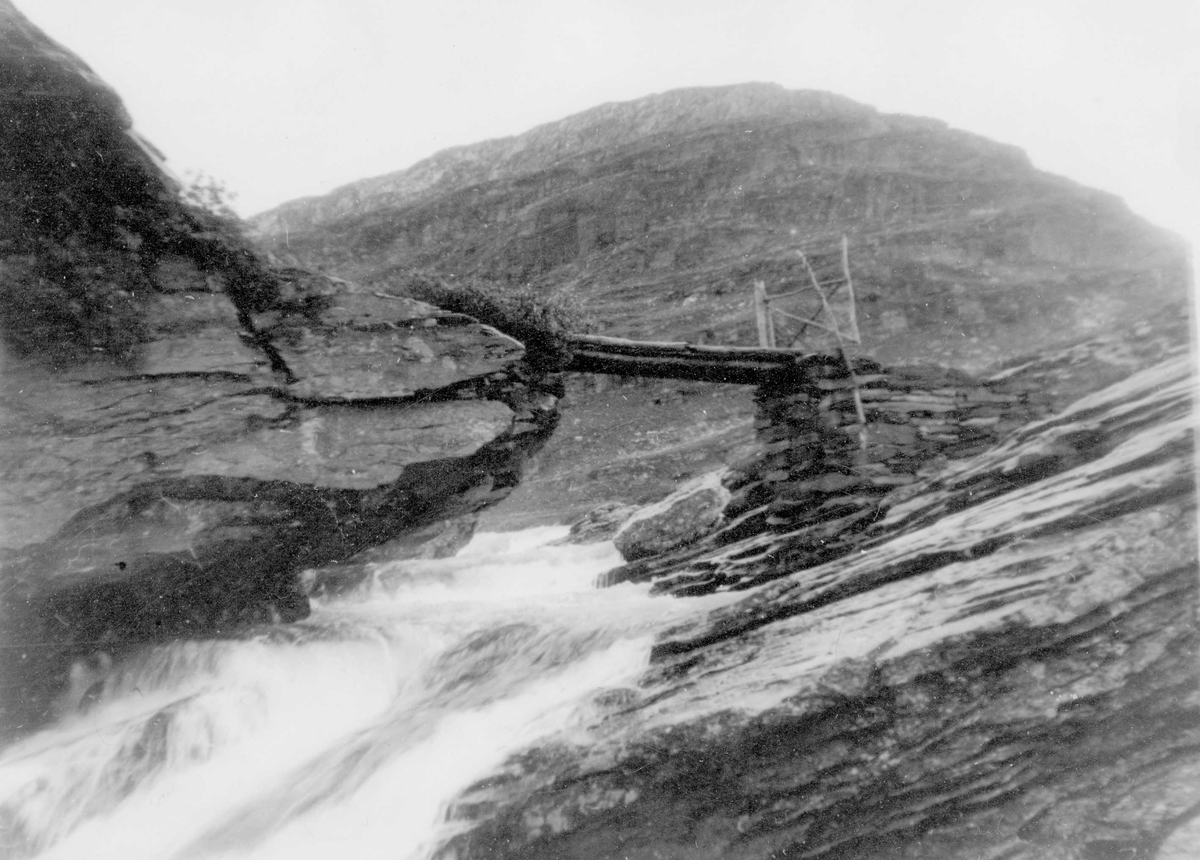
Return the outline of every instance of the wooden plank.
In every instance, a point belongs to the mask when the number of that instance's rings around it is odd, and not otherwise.
[[[856,303],[849,265],[848,250],[848,238],[843,234],[841,241],[841,262],[843,274],[848,292],[849,318],[852,339],[857,343],[862,343],[858,328],[856,310]]]
[[[637,341],[597,335],[571,335],[567,339],[574,355],[568,371],[756,385],[765,384],[790,368],[796,372],[806,369],[820,376],[819,366],[828,365],[842,370],[844,357],[792,349],[703,345],[680,342]]]
[[[700,381],[715,383],[762,385],[787,365],[778,361],[756,362],[752,361],[708,360],[695,356],[670,356],[622,355],[590,350],[577,350],[566,370],[578,372]]]
[[[638,341],[607,336],[574,334],[565,339],[575,349],[595,349],[607,353],[637,355],[682,355],[702,357],[715,357],[728,356],[732,360],[746,360],[785,363],[799,359],[808,359],[818,362],[836,362],[836,358],[795,349],[708,345],[683,342]]]

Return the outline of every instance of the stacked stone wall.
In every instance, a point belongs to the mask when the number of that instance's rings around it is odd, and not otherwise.
[[[1012,430],[1050,412],[1049,398],[1019,389],[1009,382],[981,380],[953,369],[931,366],[885,368],[869,360],[857,360],[853,377],[842,360],[828,356],[762,386],[757,393],[756,434],[761,447],[753,459],[734,472],[729,485],[734,495],[725,513],[728,521],[751,515],[730,537],[761,528],[781,533],[807,530],[813,563],[840,554],[843,540],[878,517],[882,498],[897,487],[944,467],[946,461],[964,459],[986,451]]]

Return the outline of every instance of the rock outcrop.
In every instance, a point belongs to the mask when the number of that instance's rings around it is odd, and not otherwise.
[[[319,583],[299,575],[305,569],[350,561],[384,542],[440,542],[445,519],[454,535],[471,533],[463,518],[503,497],[517,483],[524,458],[547,438],[557,419],[558,381],[528,370],[522,344],[468,317],[390,293],[295,269],[271,269],[227,223],[182,204],[158,154],[134,132],[118,97],[78,59],[43,35],[4,0],[0,4],[0,85],[6,109],[0,124],[0,320],[4,360],[0,460],[2,733],[26,730],[47,716],[70,679],[142,642],[182,635],[228,635],[255,623],[301,618],[309,610],[305,590],[353,580],[353,565]]]
[[[755,573],[730,579],[708,560],[702,565],[709,573],[676,574],[656,586],[691,594],[760,584],[785,569],[825,562],[861,547],[863,531],[879,520],[897,489],[945,468],[948,462],[981,454],[1018,427],[1048,412],[1050,399],[1043,393],[1023,391],[1012,379],[979,381],[961,372],[927,365],[884,369],[870,360],[854,361],[854,374],[840,357],[816,355],[756,391],[758,451],[725,476],[728,503],[720,513],[727,525],[701,542],[680,543],[684,553],[706,557],[714,546],[736,547],[732,552],[756,558],[746,569]],[[648,560],[610,573],[610,581],[654,579],[663,568],[677,568],[681,557],[674,546],[624,558]],[[772,560],[778,548],[770,545],[771,534],[787,536],[786,566],[759,563],[761,555]],[[762,546],[762,552],[747,552],[746,540]]]
[[[723,483],[732,494],[722,513],[724,525],[701,539],[608,572],[607,582],[654,580],[656,590],[686,595],[748,588],[800,568],[810,567],[863,549],[890,532],[889,510],[930,494],[932,485],[958,473],[959,466],[991,450],[1029,423],[1047,416],[1055,403],[1068,402],[1178,354],[1190,336],[1187,307],[1175,307],[1130,333],[1106,335],[1011,366],[983,379],[935,365],[886,368],[866,360],[855,360],[853,376],[842,359],[817,355],[757,392],[756,450],[727,473]],[[993,473],[974,475],[965,498],[975,500],[1031,482],[1079,462],[1090,438],[1082,430],[1078,444],[1065,440],[1040,452],[1027,451]]]
[[[637,688],[603,691],[581,725],[517,755],[461,797],[450,818],[466,830],[443,845],[442,858],[794,858],[1080,860],[1172,857],[1195,829],[1200,803],[1200,643],[1194,452],[1194,362],[1183,337],[1161,351],[1107,347],[1091,354],[1102,365],[1143,352],[1141,370],[1006,434],[985,451],[946,464],[898,488],[858,537],[855,551],[815,567],[804,529],[746,539],[657,569],[660,583],[700,576],[733,588],[766,570],[775,578],[741,600],[664,633]],[[1032,378],[1065,368],[1089,377],[1082,347],[1025,366]]]

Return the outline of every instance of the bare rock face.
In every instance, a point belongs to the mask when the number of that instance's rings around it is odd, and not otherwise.
[[[890,514],[919,500],[942,499],[925,516],[927,522],[968,501],[976,503],[1092,457],[1090,431],[1081,431],[966,478],[957,477],[964,467],[1060,405],[1178,355],[1190,336],[1188,307],[1179,305],[1127,333],[1112,333],[1019,361],[983,379],[956,370],[929,365],[886,368],[865,359],[856,360],[854,376],[840,357],[813,355],[756,392],[755,449],[726,473],[721,484],[731,492],[720,526],[692,541],[639,558],[606,574],[606,581],[653,581],[655,590],[687,595],[751,588],[794,571],[858,552],[890,534]],[[944,495],[942,486],[965,490],[963,495]]]
[[[1176,857],[1194,829],[1200,804],[1200,638],[1194,454],[1193,357],[1179,341],[1139,371],[1007,434],[987,450],[951,463],[900,488],[859,538],[858,552],[810,567],[801,529],[711,550],[658,572],[663,577],[775,569],[776,579],[738,601],[664,633],[637,688],[598,694],[587,727],[545,739],[463,794],[451,817],[468,829],[442,846],[442,858],[828,858],[954,860],[962,857],[1069,860]],[[1064,362],[1056,355],[1030,369],[1042,373]]]
[[[304,569],[353,562],[355,555],[392,540],[453,550],[459,539],[442,540],[441,519],[455,535],[470,534],[469,516],[504,496],[519,480],[522,461],[546,439],[557,419],[557,383],[527,371],[522,344],[461,314],[299,270],[270,269],[227,224],[181,204],[156,152],[135,134],[118,98],[83,63],[38,31],[6,1],[0,3],[0,83],[6,110],[0,127],[0,331],[3,356],[0,465],[0,633],[1,733],[28,730],[44,717],[74,667],[109,665],[122,649],[153,639],[185,635],[225,635],[259,622],[300,618],[308,612]]]
[[[523,356],[524,349],[518,341],[478,325],[471,317],[440,311],[416,300],[297,270],[283,272],[279,307],[255,315],[251,322],[291,374],[288,390],[292,397],[307,400],[342,401],[408,397],[421,392],[447,388],[506,368]]]

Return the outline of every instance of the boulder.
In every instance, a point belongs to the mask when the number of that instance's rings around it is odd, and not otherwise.
[[[46,716],[75,670],[111,665],[125,648],[178,635],[232,635],[248,625],[303,617],[308,611],[306,569],[348,563],[377,545],[398,541],[412,554],[450,529],[502,497],[518,482],[523,460],[547,438],[557,419],[558,382],[527,369],[522,344],[477,321],[409,298],[296,269],[273,269],[225,221],[183,204],[157,153],[134,132],[118,97],[79,60],[36,29],[8,3],[0,0],[0,83],[7,111],[0,127],[0,389],[0,562],[1,736],[30,729]]]
[[[730,497],[729,491],[722,485],[722,472],[713,472],[695,479],[660,501],[642,508],[625,521],[613,537],[614,544],[626,561],[652,557],[689,545],[715,530],[722,520],[722,512]]]

